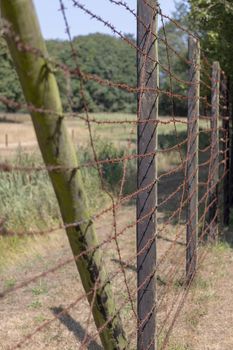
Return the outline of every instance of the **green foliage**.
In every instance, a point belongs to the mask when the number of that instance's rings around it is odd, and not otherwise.
[[[29,308],[34,309],[38,309],[42,307],[42,303],[38,300],[34,300],[36,301],[32,301],[28,306]]]
[[[21,103],[25,101],[24,100],[22,92],[19,81],[14,68],[13,63],[9,54],[6,44],[2,38],[0,38],[0,95],[13,101],[17,103]],[[17,107],[14,105],[6,105],[6,107],[0,102],[0,110],[4,110],[4,107],[7,112],[13,112],[17,111]]]
[[[99,167],[103,181],[103,188],[111,192],[116,195],[119,193],[124,172],[124,165],[123,161],[117,161],[113,162],[102,162]],[[99,161],[123,159],[126,155],[125,148],[121,147],[116,147],[113,143],[100,139],[95,140],[95,150]],[[137,170],[136,165],[136,160],[129,160],[127,164],[124,182],[123,194],[126,195],[135,191],[136,189],[136,174]],[[90,162],[93,157],[90,151],[90,146],[82,152],[83,156],[83,162]],[[92,180],[94,176],[98,176],[99,182],[100,187],[102,185],[99,178],[99,174],[97,169],[92,169],[88,170],[92,172]]]
[[[219,241],[221,242],[217,242],[217,244],[213,245],[212,248],[213,252],[217,254],[221,254],[230,250],[231,248],[231,247],[230,243],[229,243],[225,241]]]
[[[123,175],[123,165],[121,161],[120,162],[108,163],[103,163],[101,166],[101,173],[107,187],[114,192],[116,192]],[[98,157],[100,161],[110,160],[112,159],[123,158],[124,156],[124,150],[121,148],[117,149],[112,143],[107,143],[103,141],[100,141],[98,147]]]
[[[2,229],[15,230],[21,230],[25,229],[28,231],[38,228],[42,229],[49,226],[55,221],[59,220],[59,210],[55,198],[54,193],[46,172],[27,172],[15,171],[13,172],[1,172],[0,177],[0,192],[1,200],[0,204],[1,220],[3,222]],[[25,154],[19,149],[18,153],[11,164],[18,166],[34,166],[42,163],[42,160],[38,156]]]
[[[30,231],[44,229],[56,225],[60,220],[60,213],[52,186],[48,175],[46,171],[31,171],[29,172],[16,171],[12,172],[1,172],[0,177],[0,197],[1,195],[0,210],[1,214],[0,219],[1,224],[0,229],[2,233],[9,231]],[[103,190],[97,168],[92,166],[90,167],[83,167],[81,170],[84,183],[92,214],[96,213],[109,199],[107,195]],[[121,180],[123,175],[123,161],[110,164],[105,164],[101,165],[101,170],[104,184],[104,188],[110,191],[115,195],[119,192]],[[99,139],[96,143],[97,156],[99,160],[106,160],[124,157],[125,152],[122,146],[118,148],[111,143]],[[23,167],[33,167],[43,165],[42,158],[35,154],[30,155],[22,152],[21,148],[11,163],[16,166]],[[136,161],[132,160],[128,162],[123,194],[127,194],[133,192],[136,188]],[[81,155],[80,163],[83,164],[93,161],[93,155],[89,146],[84,148],[79,151]],[[17,237],[11,237],[11,246],[18,243]]]
[[[188,56],[187,43],[188,39],[187,34],[172,22],[163,23],[159,31],[160,40],[159,43],[159,59],[161,63],[160,72],[160,88],[166,92],[186,96],[187,92],[187,84],[184,82],[188,80],[188,69],[187,60]],[[163,93],[160,96],[160,114],[165,115],[178,115],[182,116],[187,115],[187,103],[181,98],[173,98]],[[180,16],[176,18],[176,22],[182,27],[186,24],[187,14],[186,9],[181,5],[179,9]]]
[[[0,219],[1,224],[0,229],[3,233],[9,231],[30,231],[44,229],[56,225],[60,220],[60,213],[53,189],[48,175],[46,171],[31,171],[29,172],[15,171],[13,172],[1,172],[0,177],[0,194],[1,198],[0,205],[0,210],[1,214]],[[100,184],[97,172],[92,168],[83,168],[82,173],[91,208],[92,215],[106,200],[100,188]],[[12,165],[23,167],[29,167],[42,166],[43,162],[40,156],[36,154],[30,154],[25,153],[19,148],[18,152],[15,157],[11,162]],[[12,237],[11,246],[15,240],[18,245],[17,238]]]
[[[191,26],[197,30],[202,39],[202,47],[205,51],[208,58],[220,61],[222,69],[232,78],[233,76],[233,63],[232,59],[233,45],[232,36],[233,38],[233,4],[231,0],[187,0],[191,8],[190,14]]]
[[[16,282],[17,281],[13,278],[9,279],[7,279],[4,283],[5,288],[8,289],[13,288],[15,286]]]
[[[136,54],[134,50],[120,39],[107,35],[97,33],[85,36],[81,36],[74,38],[73,44],[78,56],[77,60],[72,57],[70,46],[67,41],[63,41],[51,40],[47,42],[48,49],[52,57],[69,66],[70,68],[75,69],[78,61],[79,66],[83,72],[96,75],[104,79],[114,82],[127,84],[132,86],[136,86]],[[90,112],[104,111],[117,112],[115,111],[135,112],[136,108],[136,97],[135,95],[122,90],[102,85],[94,81],[87,81],[84,85],[84,89],[85,99],[88,104],[88,108]],[[80,83],[78,77],[73,77],[68,81],[65,82],[65,78],[58,74],[58,81],[62,98],[63,104],[66,108],[70,108],[74,111],[83,111],[84,103],[80,93]],[[70,106],[67,100],[67,95],[70,95]],[[70,86],[70,93],[68,88],[64,88]]]
[[[184,129],[177,130],[177,135],[176,132],[172,130],[172,132],[168,128],[167,132],[166,130],[158,135],[158,145],[159,149],[167,149],[185,141],[187,137],[187,131]],[[210,134],[205,132],[205,127],[204,129],[201,125],[199,128],[200,132],[199,137],[199,147],[200,149],[204,149],[206,147],[210,144]],[[187,143],[183,143],[180,148],[181,148],[183,154],[185,154],[186,153]]]
[[[78,64],[82,71],[112,82],[126,84],[135,88],[137,83],[136,60],[136,50],[118,38],[108,35],[98,33],[85,36],[74,37],[73,45],[77,53],[77,58],[73,57],[69,42],[61,40],[49,40],[46,42],[51,59],[66,65],[75,70]],[[84,96],[90,112],[113,112],[136,113],[136,94],[117,88],[104,85],[92,80],[84,81]],[[159,41],[159,59],[163,66],[169,68],[170,64],[172,72],[181,79],[187,80],[187,68],[184,61],[181,61],[169,48],[166,52],[166,47],[164,40],[182,56],[187,57],[187,36],[172,23],[166,23],[163,29],[161,28],[159,34],[162,40]],[[4,96],[16,102],[20,103],[24,100],[21,88],[9,54],[3,39],[0,42],[0,95]],[[80,81],[79,76],[66,74],[58,69],[56,74],[64,110],[78,112],[83,111],[84,105],[84,101],[80,89]],[[160,94],[160,113],[163,115],[170,114],[172,110],[172,105],[171,98],[164,94]],[[160,79],[160,88],[169,92],[171,84],[169,77],[166,71],[161,68]],[[175,98],[174,103],[174,110],[176,114],[183,115],[186,113],[186,103]],[[187,86],[183,83],[173,79],[173,89],[175,93],[186,94],[186,90]],[[7,106],[6,109],[15,111],[17,108],[14,106]],[[132,35],[127,35],[131,41],[135,40]],[[169,62],[167,53],[171,57]],[[1,103],[0,108],[5,108]]]
[[[48,293],[48,289],[45,283],[44,283],[40,280],[38,285],[34,286],[31,290],[31,291],[34,296],[38,296],[42,294],[46,294]]]

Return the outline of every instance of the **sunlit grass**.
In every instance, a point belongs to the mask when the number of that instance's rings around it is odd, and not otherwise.
[[[1,198],[0,209],[1,231],[23,232],[42,230],[57,225],[60,221],[60,213],[54,193],[47,172],[13,172],[0,174],[0,194]],[[100,125],[91,121],[93,140],[99,159],[110,159],[129,155],[136,152],[136,143],[137,125],[132,123],[104,124]],[[66,115],[66,121],[71,135],[73,134],[75,146],[82,164],[94,159],[90,144],[90,137],[86,122],[79,118]],[[84,183],[87,193],[92,214],[98,212],[110,199],[102,189],[97,169],[91,168],[84,168],[82,172]],[[164,150],[175,145],[186,137],[187,124],[177,122],[175,130],[173,122],[165,125],[159,123],[158,130],[158,149]],[[25,237],[0,237],[0,264],[6,256],[5,252],[18,254],[29,243]],[[158,153],[158,173],[165,173],[182,162],[180,150]],[[43,163],[38,151],[31,153],[19,149],[15,155],[9,157],[9,162],[14,165],[27,166],[42,165]],[[109,169],[112,165],[105,169],[107,186],[115,195],[118,193],[122,174],[122,161],[119,166],[114,168],[111,176]],[[135,191],[136,185],[137,159],[128,162],[127,169],[126,184],[124,190],[126,195]],[[136,120],[136,115],[117,113],[100,113],[96,114],[90,114],[90,118],[100,121],[115,121]],[[30,116],[21,114],[6,116],[17,129],[18,122],[22,126],[26,125],[27,134],[30,127],[33,134],[33,129],[30,123]],[[105,154],[106,145],[112,152],[109,154]],[[171,120],[171,117],[162,117],[164,121]],[[104,143],[101,151],[99,147],[100,143]],[[4,129],[5,122],[0,125]],[[185,151],[183,146],[181,153]],[[185,117],[180,119],[185,121]],[[20,134],[20,139],[24,136]]]

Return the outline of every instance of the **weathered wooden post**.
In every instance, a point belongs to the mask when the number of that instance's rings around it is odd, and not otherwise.
[[[119,313],[115,304],[108,277],[104,267],[102,251],[98,248],[99,243],[94,228],[93,222],[90,217],[85,190],[80,172],[76,170],[78,165],[75,149],[65,123],[57,83],[51,65],[48,61],[48,53],[41,32],[32,0],[0,0],[0,5],[3,22],[6,26],[5,36],[16,68],[27,103],[35,108],[31,115],[40,148],[45,164],[50,167],[55,166],[60,170],[48,172],[57,198],[64,223],[67,227],[66,231],[74,256],[80,256],[76,263],[88,300],[91,305],[93,315],[97,329],[101,329],[100,336],[104,349],[109,350],[122,350],[127,348],[127,344]],[[26,50],[22,49],[26,44]]]
[[[146,153],[152,153],[151,155],[138,158],[138,177],[137,184],[139,192],[137,199],[137,276],[138,293],[137,300],[138,323],[137,346],[137,350],[153,350],[157,348],[156,339],[156,236],[157,225],[156,220],[157,190],[157,185],[156,181],[157,173],[156,155],[157,145],[157,123],[145,122],[148,120],[157,120],[158,116],[158,94],[156,90],[158,86],[159,82],[158,74],[159,70],[158,65],[157,26],[157,10],[156,1],[152,0],[137,0],[137,7],[138,18],[137,29],[137,39],[138,51],[137,58],[138,80],[138,120],[146,123],[138,123],[138,155],[142,155]],[[153,91],[144,90],[150,87]]]
[[[223,99],[222,123],[223,133],[223,148],[222,148],[224,160],[223,173],[224,178],[223,179],[223,225],[228,226],[230,218],[230,122],[229,93],[229,81],[224,73],[222,75],[221,86],[221,91]]]
[[[191,62],[189,74],[190,87],[188,93],[188,132],[187,155],[187,170],[186,174],[187,180],[187,196],[188,200],[187,205],[187,217],[186,240],[186,274],[187,282],[188,284],[196,272],[197,258],[198,228],[198,155],[199,133],[199,116],[200,86],[200,45],[198,40],[190,36],[189,39],[189,61]]]
[[[209,237],[211,241],[215,241],[218,236],[218,193],[219,171],[219,109],[220,87],[220,67],[219,62],[214,62],[212,69],[212,91],[211,106],[212,104],[211,113],[211,120],[210,124],[211,128],[211,144],[210,165],[209,174],[210,178],[208,192],[209,190],[209,211],[208,213]]]
[[[230,208],[232,208],[233,206],[233,80],[229,78],[229,108],[230,126]]]
[[[8,145],[8,134],[6,132],[5,137],[5,146],[7,149]]]

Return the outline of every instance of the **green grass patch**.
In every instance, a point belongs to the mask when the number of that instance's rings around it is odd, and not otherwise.
[[[14,255],[17,255],[24,252],[29,239],[28,237],[20,237],[16,236],[12,237],[3,236],[5,237],[0,236],[0,272],[3,267],[7,265],[7,263],[11,260]]]
[[[38,324],[43,323],[46,319],[46,317],[45,316],[38,314],[40,315],[37,315],[34,319],[35,323]]]
[[[48,289],[46,284],[41,281],[40,281],[38,285],[34,286],[31,290],[31,291],[34,296],[38,296],[42,294],[46,294],[48,293]]]
[[[42,303],[38,300],[36,300],[32,302],[28,305],[29,308],[34,309],[38,309],[42,307]]]
[[[220,241],[218,242],[211,247],[212,250],[214,254],[216,254],[220,253],[220,254],[230,250],[231,248],[230,244],[228,242],[224,241]]]
[[[4,230],[9,231],[32,231],[36,229],[43,229],[53,224],[54,222],[59,220],[59,211],[55,196],[47,174],[45,171],[29,171],[14,171],[10,172],[0,172],[0,194],[1,200],[0,205],[1,221],[2,223],[1,230],[4,234]],[[20,148],[11,163],[12,165],[22,167],[30,167],[42,165],[42,160],[37,154],[24,154]],[[9,241],[9,243],[16,244],[18,239]]]
[[[7,289],[13,288],[15,285],[16,284],[16,280],[13,278],[12,278],[5,280],[4,285],[4,287]]]
[[[170,339],[169,343],[166,348],[168,350],[191,350],[193,349],[188,346],[190,345],[185,344],[181,344],[175,341],[174,339]],[[162,335],[159,337],[158,344],[158,350],[160,350],[163,345],[164,339],[164,335]]]

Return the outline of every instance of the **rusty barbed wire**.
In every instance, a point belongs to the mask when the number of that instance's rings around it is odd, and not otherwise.
[[[177,21],[163,13],[160,7],[155,7],[144,1],[153,11],[161,17],[163,35],[152,32],[152,23],[145,23],[125,1],[109,0],[110,3],[120,6],[131,14],[149,33],[148,37],[152,36],[166,47],[167,67],[158,60],[154,60],[148,53],[149,39],[142,50],[133,40],[127,37],[111,23],[89,9],[78,1],[72,0],[72,5],[108,28],[143,57],[143,68],[148,59],[158,65],[169,81],[167,90],[159,87],[149,88],[145,86],[130,86],[124,83],[104,79],[100,76],[82,71],[79,60],[79,53],[74,45],[66,12],[64,1],[59,0],[60,10],[70,45],[70,56],[75,67],[71,67],[54,59],[49,60],[55,67],[63,73],[79,79],[80,85],[79,93],[84,103],[82,112],[74,113],[72,96],[67,96],[71,112],[58,116],[63,119],[75,118],[87,128],[92,160],[83,162],[76,167],[66,167],[52,164],[48,166],[35,164],[27,166],[4,160],[0,160],[0,174],[6,174],[50,172],[60,172],[67,171],[71,173],[85,169],[96,169],[100,183],[100,192],[106,194],[109,200],[106,206],[102,204],[95,213],[77,222],[59,223],[55,226],[40,230],[26,230],[18,231],[4,226],[0,233],[3,239],[16,236],[20,238],[29,236],[46,235],[91,222],[100,224],[99,231],[103,226],[102,221],[107,221],[108,230],[100,239],[99,244],[71,258],[61,259],[57,264],[26,279],[16,281],[15,285],[0,291],[0,298],[3,303],[8,295],[17,292],[40,279],[57,272],[73,262],[84,258],[89,253],[94,253],[98,250],[112,250],[115,261],[118,265],[109,267],[105,281],[100,285],[98,277],[88,295],[84,292],[60,312],[42,323],[9,348],[11,350],[23,347],[33,341],[33,337],[51,324],[82,303],[87,297],[91,297],[84,335],[79,348],[85,349],[98,337],[112,320],[126,308],[134,321],[133,329],[127,328],[128,338],[128,346],[135,343],[136,337],[153,313],[161,314],[158,329],[158,336],[165,335],[158,350],[166,349],[170,336],[184,305],[198,269],[187,283],[184,263],[186,251],[192,243],[192,238],[185,240],[186,227],[197,213],[199,213],[198,223],[199,235],[197,241],[197,249],[201,247],[199,254],[199,261],[204,260],[210,246],[203,243],[213,225],[219,217],[219,206],[210,221],[208,217],[212,207],[218,203],[218,198],[211,198],[213,192],[220,189],[229,171],[228,167],[230,146],[229,123],[231,116],[226,114],[227,102],[222,93],[219,98],[220,120],[223,124],[213,128],[210,123],[212,119],[210,96],[214,82],[210,72],[212,64],[201,49],[201,80],[194,84],[178,76],[172,71],[171,54],[188,66],[193,64],[187,58],[182,56],[168,41],[165,20],[169,20],[175,27],[196,39],[201,39],[196,34],[185,28]],[[127,117],[117,120],[104,116],[97,117],[90,114],[85,91],[85,84],[90,81],[114,89],[118,89],[138,96],[138,108],[140,112],[142,98],[145,93],[168,96],[170,107],[170,116],[156,119],[141,120],[138,115],[131,118]],[[188,175],[186,169],[188,162],[193,159],[194,154],[188,151],[187,127],[192,123],[186,117],[176,116],[175,103],[176,99],[186,105],[190,98],[186,92],[187,88],[196,85],[202,87],[205,92],[199,98],[203,109],[197,118],[202,123],[195,135],[201,141],[198,147],[199,161],[193,172]],[[100,159],[96,147],[94,125],[120,127],[130,126],[131,130],[125,129],[121,132],[128,135],[123,156]],[[106,319],[103,325],[90,334],[94,302],[99,288],[103,288],[108,283],[118,283],[116,294],[120,294],[120,289],[124,289],[124,295],[117,298],[117,306],[114,314]],[[152,157],[161,158],[158,176],[148,185],[124,193],[129,162]],[[162,127],[169,129],[157,148],[150,152],[138,154],[135,144],[135,127],[151,124],[155,129]],[[156,183],[159,189],[158,203],[139,219],[129,217],[127,223],[122,222],[121,214],[129,203],[142,193],[148,194]],[[135,239],[131,233],[140,224],[154,213],[158,215],[159,223],[156,231],[143,247],[137,251],[124,252],[125,241],[130,239],[134,243]],[[151,278],[156,275],[158,287],[157,299],[152,308],[143,319],[139,320],[136,308],[136,296],[138,291],[143,289]],[[139,286],[135,286],[137,269],[136,260],[157,240],[158,247],[162,247],[155,267]],[[113,167],[119,164],[122,168],[118,194],[112,193],[105,184],[103,174],[103,166]],[[0,102],[6,106],[18,109],[24,109],[31,113],[37,112],[43,115],[56,114],[55,111],[14,101],[1,94]],[[1,24],[2,35],[8,33],[17,44],[19,50],[47,60],[38,49],[25,45],[8,24]],[[198,193],[197,207],[189,218],[185,214],[189,201]],[[198,187],[191,193],[187,193],[187,183],[199,173]],[[177,93],[174,87],[174,82],[185,85],[185,93]],[[218,181],[214,183],[214,174],[218,169],[220,174]],[[220,137],[213,142],[210,136],[218,132]],[[220,146],[219,151],[213,153],[217,142]],[[178,280],[182,282],[176,290],[174,286]],[[128,266],[133,267],[131,275],[127,270]],[[167,163],[163,170],[162,161]],[[222,72],[221,81],[226,78]],[[167,313],[162,314],[164,306]]]

